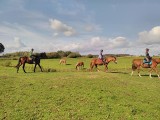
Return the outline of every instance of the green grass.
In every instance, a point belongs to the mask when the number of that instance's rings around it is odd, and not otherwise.
[[[96,72],[96,69],[92,72],[88,71],[89,67],[89,63],[91,59],[85,58],[67,59],[67,65],[59,65],[59,59],[42,60],[41,64],[43,68],[47,68],[56,69],[57,72],[39,72],[38,67],[35,74],[33,71],[33,65],[26,65],[26,70],[28,73],[24,74],[22,68],[20,68],[19,73],[16,73],[16,69],[13,67],[6,67],[2,65],[6,62],[11,62],[11,66],[15,66],[17,64],[17,60],[0,60],[0,118],[6,120],[28,120],[30,119],[35,120],[39,119],[48,120],[52,119],[57,120],[107,120],[105,119],[114,120],[156,120],[160,119],[160,88],[160,80],[155,76],[151,79],[149,78],[147,70],[144,69],[141,73],[143,76],[142,78],[138,77],[136,71],[133,77],[130,76],[131,70],[131,62],[134,57],[119,57],[118,60],[118,64],[110,63],[108,73],[104,72],[104,66],[100,66],[101,72]],[[79,71],[75,70],[75,65],[77,61],[84,61],[85,65],[84,69]],[[160,68],[158,65],[158,69]]]

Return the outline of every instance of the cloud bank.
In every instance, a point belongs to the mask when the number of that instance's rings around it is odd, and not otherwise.
[[[157,26],[153,28],[149,31],[144,31],[139,33],[139,42],[142,43],[149,45],[156,44],[160,44],[160,26]]]
[[[76,35],[75,34],[76,32],[71,26],[67,25],[56,19],[53,20],[53,19],[48,20],[50,21],[50,25],[53,30],[55,30],[55,34],[54,35],[56,36],[60,34],[62,34],[69,37],[70,36]]]

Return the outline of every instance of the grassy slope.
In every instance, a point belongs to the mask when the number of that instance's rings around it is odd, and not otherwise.
[[[160,95],[159,97],[160,90],[159,88],[160,84],[160,80],[155,76],[152,80],[147,76],[148,74],[145,69],[142,73],[144,76],[140,78],[135,74],[132,78],[130,75],[131,69],[131,62],[133,58],[125,57],[127,58],[118,58],[118,64],[111,63],[109,66],[109,73],[102,72],[88,72],[89,64],[90,59],[85,58],[73,59],[67,59],[68,65],[58,65],[59,59],[49,60],[42,60],[41,65],[42,63],[43,68],[52,68],[57,69],[58,72],[48,72],[40,73],[42,72],[33,73],[31,69],[33,65],[27,65],[26,70],[30,73],[24,74],[21,67],[20,71],[17,75],[15,68],[10,67],[6,67],[0,66],[0,119],[22,119],[26,120],[31,119],[54,119],[58,120],[75,119],[90,119],[94,120],[103,119],[123,119],[121,120],[135,119],[140,120],[138,119],[151,120],[160,119]],[[81,71],[76,71],[74,67],[76,62],[81,60],[85,62],[85,70]],[[0,60],[0,64],[7,62],[4,60]],[[12,60],[12,65],[14,65],[18,62]],[[101,65],[100,69],[102,70],[105,68]]]

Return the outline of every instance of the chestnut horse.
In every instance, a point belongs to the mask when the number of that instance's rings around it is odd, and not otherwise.
[[[65,64],[66,66],[66,60],[64,59],[60,59],[59,64]]]
[[[25,57],[20,57],[17,65],[16,64],[17,72],[18,74],[19,68],[22,64],[23,66],[23,70],[26,74],[25,67],[25,65],[26,63],[31,64],[35,64],[34,69],[34,73],[37,65],[40,67],[42,73],[42,68],[40,64],[40,57],[38,56],[33,56],[35,57],[34,61],[32,60],[31,59],[31,58],[24,56]]]
[[[151,79],[152,77],[152,72],[155,71],[159,78],[160,78],[160,77],[156,68],[157,66],[160,62],[160,58],[155,58],[153,59],[152,60],[152,64],[150,65],[149,66],[147,62],[147,64],[145,63],[144,65],[143,60],[144,59],[134,59],[132,62],[132,71],[131,76],[132,76],[134,71],[137,70],[138,70],[139,77],[141,77],[140,73],[140,69],[141,67],[144,68],[150,68],[149,72],[151,73],[149,75]]]
[[[101,59],[97,58],[92,59],[90,64],[90,68],[91,72],[94,66],[95,66],[98,71],[99,71],[98,67],[96,66],[100,65],[104,65],[105,66],[105,70],[107,73],[108,68],[108,64],[112,61],[117,64],[117,60],[116,57],[112,56],[110,56],[106,58],[105,61],[105,65]]]
[[[76,69],[80,70],[78,69],[82,68],[80,69],[84,68],[84,62],[77,62],[76,67]]]

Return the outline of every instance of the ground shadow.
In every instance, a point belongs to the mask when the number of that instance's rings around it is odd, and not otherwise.
[[[130,74],[126,72],[114,71],[110,71],[106,73],[117,73],[126,74]]]
[[[146,75],[140,75],[143,76],[149,76],[149,74],[144,74]],[[156,75],[152,75],[152,77],[159,77]]]
[[[73,65],[71,64],[65,64],[68,65]]]

